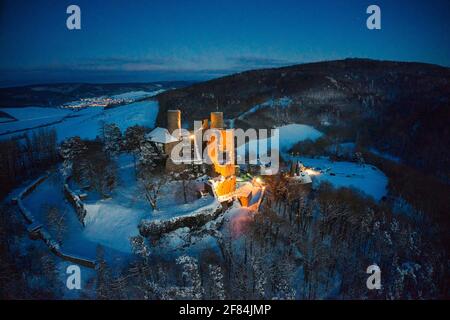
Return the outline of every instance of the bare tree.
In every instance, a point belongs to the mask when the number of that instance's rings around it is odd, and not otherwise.
[[[167,181],[167,177],[163,175],[155,176],[149,176],[147,175],[140,178],[139,181],[140,186],[143,191],[145,199],[149,203],[153,210],[157,210],[157,202],[160,192],[161,188]]]
[[[66,232],[66,227],[65,216],[63,212],[62,214],[58,208],[54,206],[44,205],[44,208],[46,219],[50,229],[51,230],[55,232],[57,241],[58,241],[61,245]]]

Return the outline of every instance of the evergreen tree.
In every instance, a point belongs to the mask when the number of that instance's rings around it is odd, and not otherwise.
[[[111,271],[105,260],[105,255],[104,248],[100,245],[98,245],[96,251],[96,299],[108,299],[112,298],[112,283],[113,281]]]
[[[104,149],[107,154],[111,156],[115,156],[119,154],[119,153],[122,149],[123,144],[122,139],[122,134],[118,126],[117,125],[112,123],[113,124],[105,124],[104,126],[102,139],[104,144]]]

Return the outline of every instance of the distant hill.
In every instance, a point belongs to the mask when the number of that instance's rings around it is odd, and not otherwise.
[[[160,110],[157,121],[159,125],[165,125],[166,110],[178,108],[182,110],[183,122],[191,124],[193,120],[207,118],[210,111],[218,109],[224,112],[225,119],[234,119],[234,127],[269,127],[290,123],[302,123],[312,125],[340,141],[354,141],[368,147],[373,147],[383,152],[387,152],[420,169],[435,173],[443,181],[450,182],[450,68],[427,64],[369,60],[365,59],[347,59],[345,60],[311,63],[279,68],[248,71],[196,84],[175,90],[165,92],[156,96],[160,104]]]
[[[42,106],[58,106],[64,103],[77,100],[81,98],[96,97],[106,95],[113,95],[120,94],[131,91],[151,91],[161,89],[168,89],[184,87],[193,83],[189,81],[162,81],[164,82],[144,83],[129,83],[99,84],[77,83],[47,84],[5,88],[0,88],[0,107]]]

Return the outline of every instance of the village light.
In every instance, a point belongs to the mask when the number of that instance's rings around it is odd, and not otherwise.
[[[305,170],[306,173],[311,176],[319,175],[320,173],[321,172],[311,169],[310,170],[309,168]]]

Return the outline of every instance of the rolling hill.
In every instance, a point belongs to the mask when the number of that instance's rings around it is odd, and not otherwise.
[[[107,84],[72,83],[50,84],[35,85],[16,87],[0,88],[0,107],[14,107],[31,106],[50,107],[59,106],[65,103],[85,98],[93,98],[103,96],[122,95],[134,91],[153,91],[163,89],[179,88],[188,85],[192,84],[192,82],[184,81],[161,81],[163,82],[145,83],[115,83]]]
[[[279,68],[248,71],[165,92],[157,96],[160,106],[157,123],[165,126],[165,110],[181,108],[184,123],[193,126],[193,120],[208,118],[209,111],[219,109],[223,112],[229,126],[244,128],[274,127],[291,123],[298,123],[311,125],[324,132],[331,138],[341,142],[353,141],[367,148],[373,148],[400,158],[404,163],[435,174],[443,182],[450,183],[450,69],[435,65],[416,63],[381,61],[362,59],[347,59],[297,65]]]

